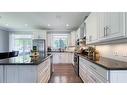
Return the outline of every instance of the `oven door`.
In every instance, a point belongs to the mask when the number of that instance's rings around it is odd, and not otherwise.
[[[79,77],[79,56],[75,55],[74,56],[74,68],[75,72]]]

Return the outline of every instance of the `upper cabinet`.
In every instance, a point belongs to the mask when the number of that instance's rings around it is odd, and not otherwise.
[[[85,24],[83,22],[77,30],[76,33],[76,40],[79,39],[81,39],[85,37]]]
[[[70,40],[70,46],[75,46],[76,40],[76,32],[74,31],[73,30],[70,34],[70,38],[71,42]]]
[[[124,17],[125,14],[121,12],[107,12],[103,13],[98,13],[99,27],[100,31],[99,29],[99,38],[100,40],[107,39],[111,39],[123,37],[125,36],[124,26],[125,18],[124,19],[125,15]]]
[[[33,39],[46,39],[47,38],[46,33],[46,31],[44,30],[40,31],[37,31],[33,32]]]
[[[86,43],[89,44],[89,43],[97,41],[98,37],[97,38],[98,34],[97,36],[98,32],[98,14],[96,13],[91,13],[88,18],[87,18],[85,22],[86,24]]]
[[[87,44],[105,41],[113,40],[115,39],[119,39],[125,37],[125,13],[119,12],[102,12],[98,13],[91,13],[88,17],[85,22],[86,24],[86,32]]]
[[[78,30],[76,32],[76,40],[79,39],[80,39],[80,28],[78,28]]]

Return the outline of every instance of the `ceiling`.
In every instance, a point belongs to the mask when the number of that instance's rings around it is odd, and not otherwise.
[[[89,12],[1,12],[0,15],[0,27],[16,31],[34,30],[45,30],[45,29],[49,31],[70,31],[75,30],[80,26],[83,21],[85,17],[89,15]]]

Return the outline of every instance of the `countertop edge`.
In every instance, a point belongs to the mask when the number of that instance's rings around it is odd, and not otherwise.
[[[50,57],[54,55],[51,54],[47,56],[41,61],[37,64],[35,63],[23,64],[25,63],[13,63],[9,64],[11,63],[6,63],[0,64],[0,66],[3,65],[34,65],[32,66],[38,65],[45,61],[46,60]]]
[[[94,64],[99,66],[107,70],[127,70],[127,68],[113,68],[107,67],[101,64],[97,64],[95,61],[91,60],[84,56],[80,54],[76,53],[77,55],[87,60],[88,61],[89,61]]]

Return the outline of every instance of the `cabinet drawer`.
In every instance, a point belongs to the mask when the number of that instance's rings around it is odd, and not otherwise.
[[[82,73],[84,79],[82,79],[86,81],[84,82],[92,83],[93,82],[102,83],[103,81],[103,83],[107,82],[107,79],[102,76],[96,72],[88,66],[85,64],[81,64],[80,63],[79,68],[80,73],[82,70],[83,75]]]
[[[88,82],[87,77],[87,70],[86,69],[84,70],[83,68],[79,67],[79,74],[84,83],[87,83]]]
[[[106,79],[107,79],[107,73],[108,71],[102,67],[99,66],[91,62],[86,60],[87,59],[80,58],[81,63],[80,64],[84,66],[85,66],[91,70],[91,72],[95,73],[95,72],[102,76]]]
[[[89,77],[93,79],[96,83],[107,83],[108,80],[102,76],[95,72],[89,70]]]
[[[107,79],[107,72],[109,72],[105,69],[92,63],[90,63],[89,66],[92,73],[97,73],[102,76],[106,79]]]

